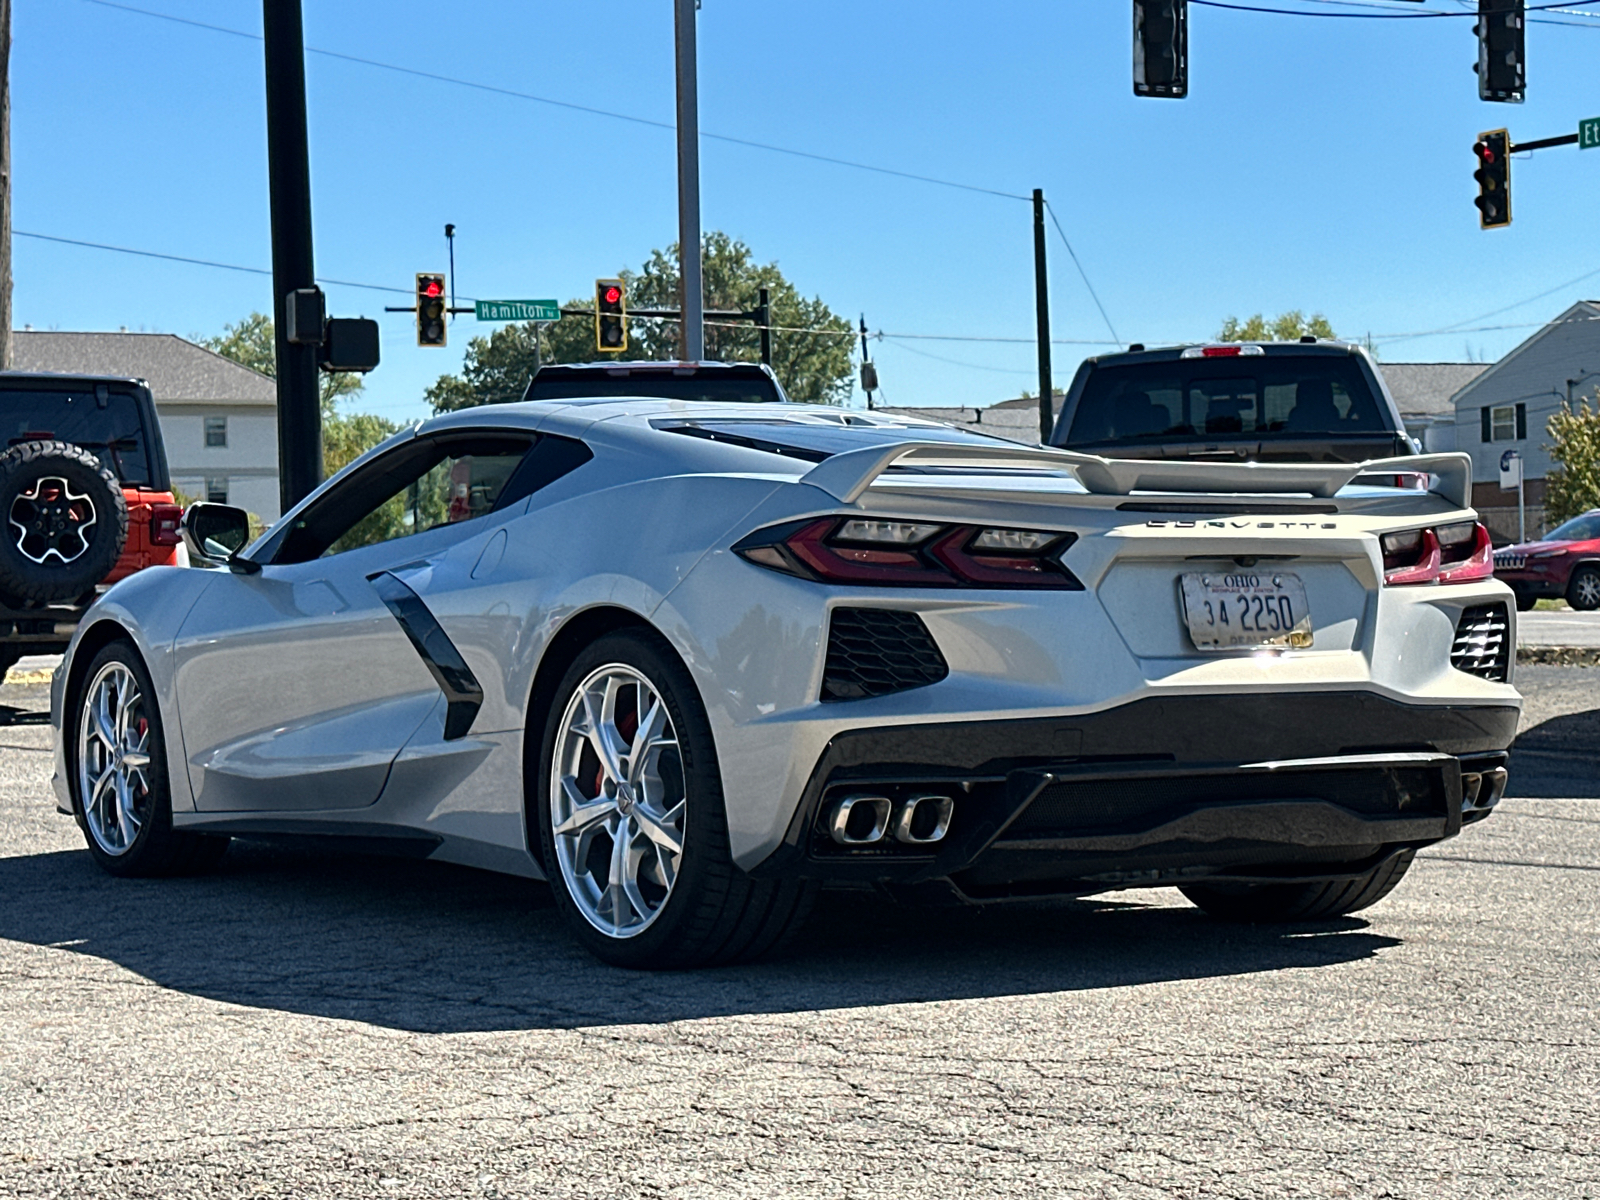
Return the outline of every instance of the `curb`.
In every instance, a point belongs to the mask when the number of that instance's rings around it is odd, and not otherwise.
[[[1516,660],[1519,665],[1549,665],[1591,667],[1600,666],[1600,647],[1518,646]]]
[[[8,686],[49,684],[53,681],[54,668],[48,668],[40,670],[20,671],[13,668],[6,673],[2,683]]]

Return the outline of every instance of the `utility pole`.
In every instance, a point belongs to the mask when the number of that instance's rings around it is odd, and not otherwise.
[[[757,318],[760,328],[759,346],[760,350],[760,362],[770,368],[772,362],[771,345],[771,320],[770,289],[764,286],[759,289],[758,296]]]
[[[863,314],[861,314],[859,327],[862,352],[862,366],[861,370],[863,391],[865,392],[868,410],[873,409],[873,393],[876,389],[877,378],[875,368],[871,362],[868,341],[868,328]]]
[[[675,0],[675,27],[677,100],[676,123],[678,163],[680,313],[680,358],[690,362],[704,358],[704,331],[699,189],[696,24],[697,0]]]
[[[1037,340],[1040,389],[1039,398],[1040,442],[1048,444],[1054,421],[1047,276],[1044,197],[1041,189],[1033,189],[1033,197]]]
[[[314,489],[323,478],[317,345],[290,343],[285,304],[291,291],[315,287],[312,232],[302,16],[300,0],[263,0],[267,117],[279,442],[280,502],[285,513]]]
[[[0,370],[10,370],[13,364],[12,341],[12,294],[13,290],[12,257],[11,164],[10,140],[9,59],[11,44],[11,0],[0,0]]]

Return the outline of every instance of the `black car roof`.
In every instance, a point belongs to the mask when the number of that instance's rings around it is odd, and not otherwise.
[[[135,388],[149,388],[144,380],[125,376],[47,372],[31,372],[5,371],[0,373],[0,391],[9,388],[15,390],[18,384],[36,387],[42,384],[66,387],[80,387],[85,384],[104,384]]]
[[[687,376],[703,373],[750,379],[771,379],[766,369],[761,364],[708,361],[694,362],[645,360],[635,361],[542,365],[536,376],[550,377],[575,376],[598,373],[621,376],[633,374],[669,374]]]

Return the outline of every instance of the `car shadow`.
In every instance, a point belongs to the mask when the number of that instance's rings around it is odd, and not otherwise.
[[[1512,746],[1507,795],[1514,798],[1577,798],[1600,799],[1600,772],[1595,769],[1600,756],[1600,708],[1553,717],[1520,733]]]
[[[1045,993],[1317,967],[1367,958],[1399,943],[1353,918],[1313,927],[1255,927],[1218,924],[1195,910],[1101,898],[1022,907],[937,909],[901,907],[872,893],[826,893],[798,943],[779,960],[692,972],[640,973],[599,965],[568,937],[546,885],[444,864],[307,853],[236,841],[213,876],[166,880],[118,880],[103,875],[82,850],[0,859],[0,937],[100,958],[168,988],[219,1001],[424,1032],[494,1031],[668,1022],[696,1018]]]

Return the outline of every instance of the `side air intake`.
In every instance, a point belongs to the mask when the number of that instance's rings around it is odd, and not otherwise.
[[[1451,665],[1460,670],[1491,681],[1504,682],[1508,680],[1511,655],[1509,614],[1505,604],[1493,603],[1468,607],[1460,615],[1450,656]]]
[[[869,608],[836,608],[832,613],[821,698],[825,702],[851,700],[880,696],[936,683],[948,676],[948,665],[919,615],[901,610]]]

